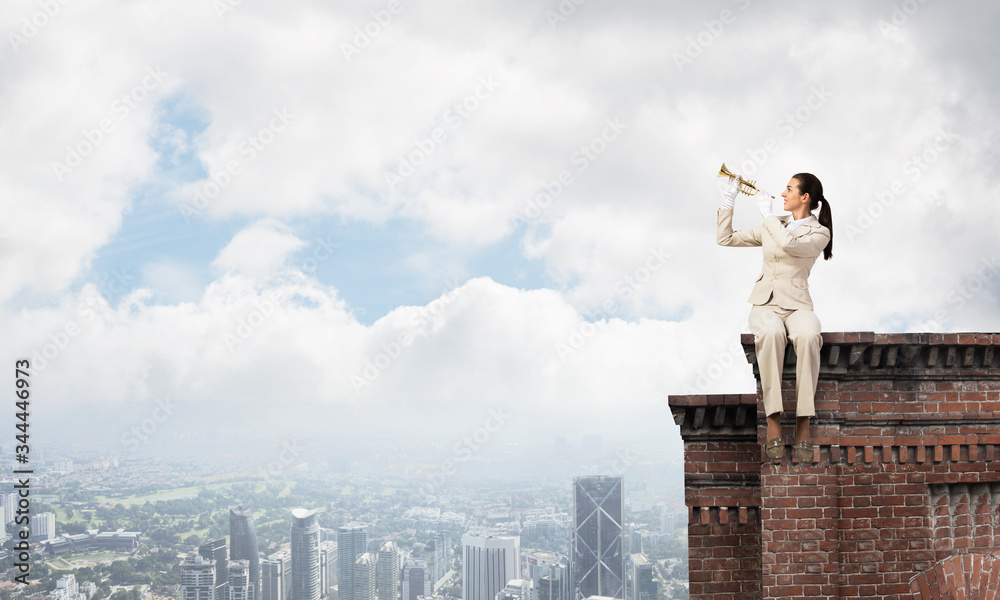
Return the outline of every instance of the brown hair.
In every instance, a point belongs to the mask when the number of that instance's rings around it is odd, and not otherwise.
[[[810,197],[810,203],[809,207],[810,211],[820,208],[820,212],[818,218],[820,224],[828,228],[831,235],[830,240],[823,251],[825,260],[832,258],[833,252],[833,227],[832,216],[828,200],[824,197],[822,185],[819,179],[814,175],[810,173],[799,173],[792,176],[793,179],[797,180],[797,185],[800,195],[808,194]]]

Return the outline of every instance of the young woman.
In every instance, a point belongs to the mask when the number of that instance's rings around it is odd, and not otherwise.
[[[777,461],[785,456],[785,446],[781,435],[780,418],[782,412],[781,385],[782,368],[787,340],[792,340],[796,356],[796,381],[797,399],[794,456],[798,462],[813,462],[813,451],[809,431],[809,418],[815,414],[814,399],[818,376],[820,349],[822,345],[820,322],[814,313],[808,286],[808,277],[813,265],[821,253],[827,261],[832,257],[832,216],[819,179],[810,173],[799,173],[792,177],[781,195],[784,200],[783,209],[792,215],[780,218],[773,215],[770,195],[758,186],[757,200],[764,221],[758,226],[734,232],[732,228],[733,207],[738,193],[739,177],[733,178],[723,194],[723,203],[718,212],[717,242],[724,246],[761,246],[763,250],[763,269],[748,300],[752,305],[748,325],[754,336],[767,422],[766,455]],[[811,213],[820,208],[818,218]]]

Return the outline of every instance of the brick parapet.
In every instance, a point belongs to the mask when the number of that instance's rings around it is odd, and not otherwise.
[[[812,429],[816,463],[800,465],[789,458],[773,463],[763,455],[764,416],[758,376],[757,394],[670,396],[668,404],[684,439],[686,495],[692,556],[708,546],[714,550],[692,562],[691,599],[718,600],[736,598],[928,598],[933,588],[943,595],[944,576],[952,586],[985,578],[973,569],[1000,569],[986,557],[1000,554],[1000,347],[1000,334],[877,334],[870,332],[826,332]],[[759,571],[717,574],[729,567],[716,560],[759,538]],[[789,348],[782,385],[786,412],[782,425],[789,442],[794,422],[794,352]],[[756,369],[752,335],[741,338],[749,361]],[[754,562],[745,556],[744,567]]]
[[[823,346],[821,350],[820,379],[879,379],[904,377],[911,379],[970,379],[994,377],[1000,362],[1000,334],[992,333],[948,334],[913,333],[903,334],[877,334],[873,332],[828,332],[822,334]],[[759,377],[753,334],[741,334],[741,342],[748,362],[754,366],[754,375]],[[792,344],[787,344],[783,378],[794,379],[795,358]]]

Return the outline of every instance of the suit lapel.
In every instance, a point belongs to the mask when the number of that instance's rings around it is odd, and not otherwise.
[[[791,232],[793,237],[798,237],[807,233],[813,229],[818,224],[818,220],[813,214],[804,223]]]

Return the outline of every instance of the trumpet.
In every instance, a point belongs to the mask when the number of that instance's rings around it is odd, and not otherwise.
[[[739,176],[738,190],[742,193],[751,196],[759,192],[754,180],[746,180]],[[717,177],[727,177],[731,179],[737,178],[737,175],[731,172],[723,162]],[[770,197],[773,199],[776,197],[772,196]]]

